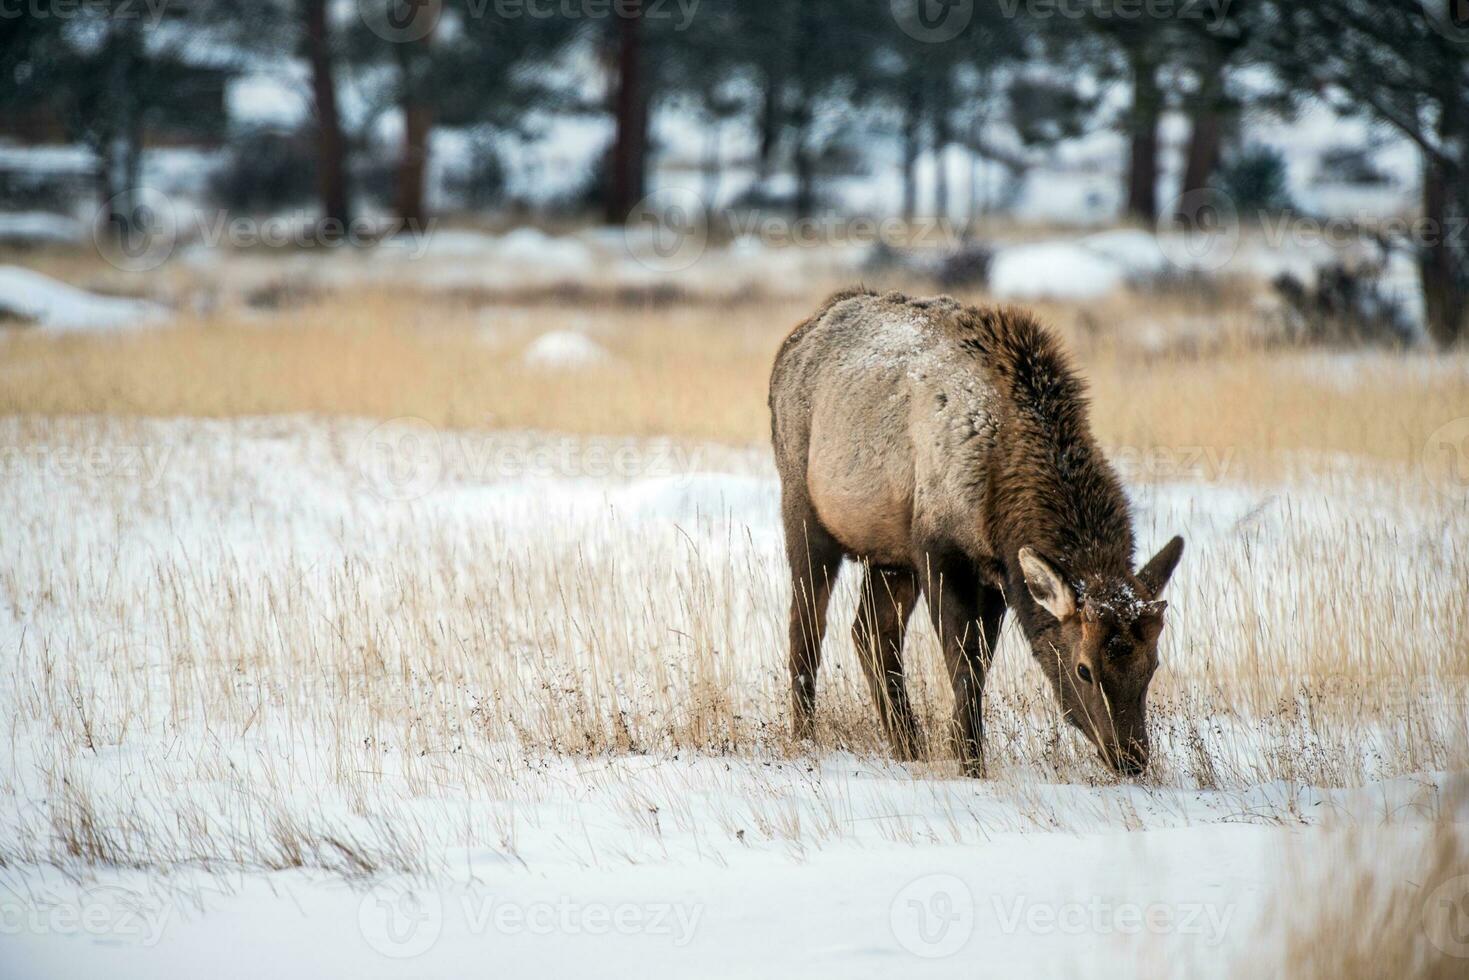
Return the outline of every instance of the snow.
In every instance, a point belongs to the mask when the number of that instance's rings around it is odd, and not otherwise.
[[[90,178],[94,176],[97,164],[95,155],[82,145],[48,146],[20,146],[0,142],[0,171],[28,174],[61,174],[77,177]]]
[[[536,229],[527,227],[517,229],[503,236],[498,243],[498,253],[506,259],[529,264],[543,264],[554,267],[569,277],[588,271],[593,263],[592,255],[584,243],[572,238],[550,236]]]
[[[81,929],[24,932],[8,937],[2,958],[13,974],[37,979],[105,975],[115,979],[203,975],[224,978],[346,976],[370,978],[463,976],[467,964],[493,963],[495,974],[514,977],[583,974],[652,977],[684,975],[694,962],[699,976],[918,977],[1106,976],[1137,972],[1225,977],[1239,974],[1234,959],[1267,936],[1272,910],[1268,888],[1285,854],[1325,863],[1332,855],[1283,828],[1236,825],[1127,835],[1001,834],[971,847],[911,851],[881,847],[788,861],[735,852],[728,867],[642,866],[617,873],[569,868],[547,877],[487,865],[475,883],[436,884],[389,878],[368,889],[354,889],[294,872],[228,884],[200,883],[188,899],[145,891],[126,906],[116,891],[90,892],[60,880],[48,882],[50,893],[92,912],[101,927],[128,921],[126,938],[93,939]],[[1421,834],[1399,829],[1376,838],[1390,855],[1421,846]],[[249,956],[220,956],[229,949],[249,950]]]
[[[407,586],[424,590],[434,629],[471,648],[521,657],[511,674],[562,682],[548,650],[585,649],[602,629],[642,654],[611,687],[635,701],[640,686],[684,683],[658,651],[711,647],[720,669],[747,680],[749,704],[782,697],[785,591],[778,485],[764,449],[440,431],[427,424],[277,419],[230,422],[61,420],[32,446],[34,420],[0,420],[0,489],[12,533],[0,539],[9,592],[0,610],[0,642],[14,661],[1,682],[0,842],[48,855],[60,781],[89,799],[102,826],[165,843],[197,820],[203,857],[143,871],[73,860],[9,861],[0,871],[0,975],[458,976],[475,963],[507,976],[573,973],[736,976],[955,976],[1186,971],[1227,977],[1277,916],[1287,854],[1315,867],[1338,866],[1345,852],[1329,827],[1372,828],[1359,858],[1398,873],[1464,775],[1397,769],[1381,746],[1425,734],[1384,725],[1346,760],[1361,783],[1333,789],[1273,776],[1284,737],[1311,748],[1334,736],[1297,719],[1198,716],[1162,729],[1155,751],[1182,756],[1197,738],[1230,768],[1216,787],[1177,763],[1163,785],[1061,780],[1026,756],[1023,733],[996,731],[995,777],[981,783],[875,756],[642,750],[581,757],[490,741],[467,726],[457,743],[365,748],[350,712],[327,725],[270,684],[300,674],[321,682],[320,705],[346,704],[351,692],[311,673],[332,631],[369,611],[404,667],[403,699],[496,699],[503,690],[460,690],[428,655],[452,647],[398,634]],[[1340,555],[1343,527],[1360,546],[1361,578],[1413,595],[1431,554],[1457,553],[1469,537],[1463,512],[1427,508],[1399,484],[1351,461],[1267,485],[1234,480],[1229,449],[1178,450],[1158,458],[1113,447],[1135,508],[1140,550],[1183,532],[1190,547],[1172,591],[1163,675],[1211,686],[1240,665],[1208,658],[1244,634],[1284,668],[1341,636],[1286,630],[1317,597],[1308,578],[1267,574],[1291,557]],[[1018,179],[957,149],[918,160],[919,201],[932,203],[941,165],[952,189],[948,219],[979,211],[1048,227],[997,241],[989,291],[1000,299],[1095,299],[1174,267],[1305,276],[1346,250],[1253,230],[1193,253],[1180,238],[1132,229],[1087,233],[1118,218],[1126,146],[1102,127],[1058,149]],[[575,282],[809,290],[811,281],[855,268],[861,248],[783,248],[747,232],[672,276],[635,261],[637,241],[617,227],[554,236],[528,226],[501,234],[451,227],[314,262],[311,269],[332,285],[381,280],[512,289]],[[1251,117],[1248,136],[1286,151],[1292,195],[1309,211],[1360,217],[1412,210],[1418,176],[1413,147],[1313,106],[1291,122]],[[218,626],[226,644],[268,597],[272,615],[311,615],[286,670],[221,670],[218,691],[258,686],[260,714],[243,733],[192,714],[192,702],[160,709],[215,638],[160,636],[153,620],[164,589],[183,590],[200,632]],[[514,199],[554,210],[583,189],[611,135],[606,118],[530,113],[524,135],[496,137]],[[169,311],[146,301],[97,295],[22,268],[0,265],[0,312],[50,332],[121,329],[162,320]],[[686,107],[655,113],[658,153],[650,189],[685,187],[724,207],[754,184],[749,127],[726,127],[717,187],[698,166],[710,148]],[[384,870],[361,880],[330,849],[306,854],[304,869],[265,871],[257,865],[276,816],[385,854],[398,833],[411,842],[413,875]],[[251,74],[230,83],[228,109],[236,123],[294,126],[308,116],[299,59],[277,75]],[[867,131],[871,172],[824,179],[822,188],[847,214],[893,214],[902,196],[894,135]],[[55,676],[77,708],[132,699],[147,707],[85,752],[28,713]],[[520,357],[536,371],[576,371],[617,362],[588,323],[536,336]],[[164,149],[147,153],[145,174],[187,213],[219,154]],[[1319,181],[1318,160],[1333,144],[1371,141],[1392,184],[1362,188]],[[96,163],[83,149],[0,147],[0,170],[89,180]],[[86,223],[37,211],[0,215],[0,240],[63,243],[81,240]],[[1005,632],[992,681],[995,698],[1040,690],[1035,671],[1012,629]],[[434,134],[431,183],[472,161],[473,140],[442,128]],[[1383,366],[1377,355],[1320,357],[1312,377],[1345,387]],[[427,466],[383,474],[362,447],[379,437],[426,452]],[[137,646],[127,684],[89,660],[106,634]],[[843,629],[821,695],[861,686]],[[1168,115],[1162,197],[1178,182],[1182,119]],[[1447,384],[1464,366],[1414,358],[1415,378]],[[500,346],[534,336],[534,311],[512,330],[484,327]],[[186,248],[196,271],[234,260],[227,249]],[[1395,256],[1388,278],[1416,302],[1412,264]],[[831,617],[845,625],[857,599],[844,574]],[[346,569],[360,577],[360,607],[331,591]],[[349,79],[341,97],[351,120],[364,116],[362,86]],[[938,663],[931,639],[910,646],[915,664]],[[215,578],[231,586],[228,616],[216,609]],[[549,565],[558,589],[526,592]],[[1429,741],[1462,738],[1425,721]],[[586,571],[607,602],[585,598]],[[1163,927],[1126,923],[1159,911]],[[563,66],[597,80],[596,64]],[[372,133],[392,137],[391,111]]]
[[[523,361],[530,366],[548,369],[579,369],[604,364],[610,360],[610,356],[606,350],[586,335],[574,331],[562,330],[546,333],[533,342],[523,354]]]
[[[231,78],[226,85],[226,106],[231,122],[246,126],[274,126],[289,130],[306,122],[311,114],[309,82],[299,63],[289,62],[286,66],[289,70],[266,74],[246,74]]]
[[[1158,237],[1150,233],[1134,229],[1118,229],[1110,231],[1094,233],[1084,237],[1080,244],[1090,252],[1101,256],[1124,267],[1129,275],[1144,275],[1158,272],[1166,268],[1170,261]]]
[[[1192,252],[1178,235],[1157,235],[1137,229],[1118,229],[999,248],[990,269],[990,290],[998,297],[1008,299],[1054,298],[1079,300],[1101,297],[1135,280],[1147,278],[1169,269],[1209,268],[1213,251]],[[1205,243],[1217,248],[1229,245],[1228,241]]]
[[[394,271],[409,274],[419,271],[440,284],[496,283],[507,286],[583,279],[596,271],[600,257],[583,237],[549,235],[533,227],[522,227],[502,235],[464,228],[441,228],[434,224],[420,232],[396,234],[371,254],[383,262],[410,260],[410,266]],[[415,264],[426,258],[421,266]]]
[[[989,289],[998,299],[1034,299],[1038,298],[1087,299],[1102,296],[1123,285],[1127,270],[1124,265],[1102,254],[1089,250],[1084,243],[1072,241],[1053,241],[1019,245],[999,250],[990,266]]]
[[[332,637],[346,615],[377,611],[381,639],[392,645],[406,588],[423,588],[434,624],[485,656],[475,630],[516,637],[517,673],[547,670],[538,646],[594,623],[576,601],[588,581],[634,607],[623,623],[635,648],[653,647],[717,609],[735,653],[722,668],[777,687],[784,633],[778,487],[765,449],[436,430],[425,422],[329,422],[307,419],[116,421],[58,419],[38,435],[40,450],[0,456],[0,487],[15,533],[0,539],[0,557],[18,584],[0,614],[0,642],[17,660],[0,683],[0,706],[32,705],[52,661],[79,713],[98,701],[159,699],[122,732],[104,724],[90,753],[20,709],[0,732],[0,841],[46,839],[55,810],[46,793],[58,773],[92,804],[99,822],[141,840],[167,840],[188,818],[211,830],[194,844],[227,868],[232,847],[251,853],[274,814],[363,847],[400,832],[425,850],[427,871],[348,880],[308,853],[306,869],[202,871],[192,859],[170,873],[9,863],[0,877],[0,974],[26,976],[280,975],[453,976],[480,962],[508,975],[581,971],[661,976],[698,961],[701,975],[1008,976],[1053,971],[1109,976],[1157,957],[1207,975],[1234,976],[1233,958],[1258,946],[1289,853],[1318,868],[1342,859],[1327,827],[1371,828],[1369,857],[1391,872],[1423,845],[1425,823],[1464,780],[1458,774],[1370,772],[1360,785],[1331,789],[1251,775],[1273,736],[1248,718],[1197,718],[1244,774],[1226,786],[1060,782],[1014,760],[1015,746],[996,731],[995,777],[982,782],[845,752],[794,758],[767,753],[522,754],[471,731],[439,743],[360,751],[353,715],[334,710],[348,691],[327,687],[311,696],[320,718],[266,682],[310,673],[325,649],[309,635],[285,648],[280,672],[228,671],[197,696],[258,684],[260,711],[244,733],[171,699],[193,668],[149,628],[161,590],[183,589],[202,629],[223,602],[234,629],[268,596],[271,616],[301,615]],[[1177,636],[1276,628],[1315,587],[1271,575],[1248,608],[1193,612],[1203,589],[1233,589],[1242,568],[1275,568],[1293,535],[1329,540],[1345,523],[1408,591],[1414,569],[1392,557],[1463,539],[1465,517],[1418,510],[1396,483],[1360,475],[1278,486],[1229,482],[1225,458],[1159,481],[1147,462],[1117,454],[1137,509],[1139,545],[1147,550],[1181,531],[1191,544],[1175,588]],[[108,625],[123,605],[136,610],[136,649],[117,687],[75,633]],[[406,437],[435,464],[385,494],[372,446]],[[568,592],[548,608],[487,593],[546,565]],[[1012,631],[1004,634],[992,684],[1040,683]],[[1165,650],[1165,669],[1217,678],[1230,664],[1194,665],[1180,642]],[[404,698],[419,699],[425,678],[449,667],[428,658],[404,673]],[[843,679],[851,650],[834,650],[823,670],[825,706]],[[344,608],[326,585],[344,564],[363,605]],[[35,420],[0,420],[0,445],[24,447]],[[832,621],[846,623],[855,596],[844,574]],[[725,595],[691,572],[703,564],[735,583]],[[927,643],[910,647],[917,663],[939,659]],[[476,613],[467,623],[453,599],[466,593]],[[343,770],[372,769],[367,783],[344,782]],[[624,548],[636,564],[596,564]],[[673,620],[660,602],[695,606]],[[362,729],[394,740],[394,724]],[[207,657],[212,633],[192,642]],[[516,562],[528,546],[541,564]]]
[[[131,327],[161,320],[167,316],[167,311],[159,305],[145,301],[96,295],[57,281],[35,271],[15,266],[0,266],[0,313],[35,325],[50,332],[105,330]]]
[[[84,238],[84,229],[75,219],[47,212],[13,212],[0,214],[0,242],[23,244],[76,244]]]

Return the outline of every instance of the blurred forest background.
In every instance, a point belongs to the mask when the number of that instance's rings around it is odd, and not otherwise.
[[[293,213],[309,226],[308,240],[326,243],[352,226],[423,229],[432,221],[571,227],[624,223],[651,191],[677,186],[696,193],[724,233],[739,214],[935,219],[970,247],[1001,229],[1129,226],[1162,231],[1201,220],[1200,195],[1220,194],[1246,226],[1283,215],[1347,221],[1355,235],[1411,269],[1416,294],[1388,333],[1449,346],[1463,337],[1469,273],[1469,3],[1432,0],[652,0],[170,0],[66,5],[37,0],[6,12],[0,27],[0,234],[12,245],[74,238],[100,206],[113,233],[127,234],[141,212],[135,197],[144,188],[232,215]],[[1328,306],[1362,286],[1283,283]]]

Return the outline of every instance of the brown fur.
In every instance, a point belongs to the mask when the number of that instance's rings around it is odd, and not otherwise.
[[[940,634],[956,701],[956,729],[967,772],[982,770],[982,682],[1006,611],[1013,609],[1068,718],[1091,738],[1110,766],[1136,772],[1146,760],[1145,695],[1154,667],[1164,604],[1156,600],[1181,553],[1182,540],[1171,541],[1148,567],[1134,575],[1131,517],[1120,483],[1092,437],[1083,385],[1056,339],[1024,309],[974,309],[947,297],[921,299],[858,288],[839,292],[792,332],[778,353],[771,380],[772,437],[780,476],[788,559],[792,568],[791,673],[796,732],[809,735],[829,590],[844,555],[867,567],[854,634],[884,727],[900,755],[913,755],[920,742],[902,678],[903,630],[921,591]]]

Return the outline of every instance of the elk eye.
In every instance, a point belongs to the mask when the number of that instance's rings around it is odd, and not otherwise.
[[[1081,681],[1088,684],[1092,684],[1092,676],[1088,667],[1084,664],[1078,664],[1077,669],[1077,674]]]

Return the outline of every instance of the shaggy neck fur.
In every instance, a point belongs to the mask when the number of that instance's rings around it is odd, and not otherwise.
[[[977,355],[1008,402],[999,439],[1000,457],[988,490],[986,521],[1003,564],[1006,594],[1033,646],[1055,622],[1030,596],[1017,561],[1017,550],[1027,545],[1051,562],[1081,596],[1130,583],[1134,545],[1129,507],[1118,478],[1096,444],[1090,429],[1084,386],[1055,338],[1027,312],[1016,309],[983,310],[970,308],[957,317],[963,345]]]

